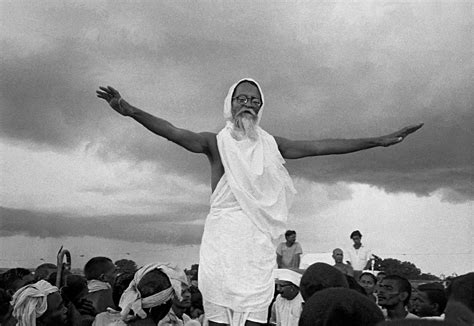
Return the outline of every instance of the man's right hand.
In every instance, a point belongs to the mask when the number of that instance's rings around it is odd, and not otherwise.
[[[133,107],[129,103],[122,99],[120,93],[111,86],[104,87],[100,86],[100,90],[96,91],[98,97],[103,99],[107,101],[110,106],[116,111],[122,115],[126,116],[130,116],[133,112]]]

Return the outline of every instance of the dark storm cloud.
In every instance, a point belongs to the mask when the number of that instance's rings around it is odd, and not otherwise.
[[[189,153],[169,142],[154,136],[130,120],[122,119],[93,96],[94,88],[105,82],[115,86],[134,104],[169,120],[177,126],[197,131],[217,131],[223,126],[222,103],[230,84],[244,76],[254,77],[261,82],[267,101],[261,125],[273,134],[294,139],[348,138],[372,136],[392,132],[405,125],[422,121],[426,126],[401,144],[387,149],[381,148],[343,156],[323,157],[287,162],[290,172],[318,182],[331,183],[342,181],[372,184],[391,192],[412,192],[424,196],[440,189],[446,201],[472,200],[472,127],[474,120],[471,71],[472,64],[470,4],[460,2],[450,6],[425,3],[381,3],[377,5],[331,3],[286,5],[242,1],[233,4],[181,3],[143,4],[125,3],[115,8],[87,6],[55,7],[54,13],[61,18],[57,22],[46,7],[25,13],[46,23],[46,27],[35,25],[49,41],[48,46],[23,54],[13,37],[2,42],[7,54],[2,58],[1,111],[1,136],[10,140],[19,140],[30,146],[45,145],[55,150],[71,149],[83,141],[102,144],[99,152],[104,159],[126,158],[132,160],[158,162],[167,171],[207,182],[210,174],[205,156]]]
[[[75,216],[65,216],[55,213],[50,213],[28,210],[23,210],[0,207],[0,235],[4,236],[19,235],[24,235],[36,237],[51,237],[55,238],[69,236],[92,236],[136,242],[144,242],[162,244],[199,244],[202,236],[203,224],[189,223],[189,219],[202,219],[206,214],[208,207],[187,205],[172,212],[158,216],[140,215],[87,217]]]

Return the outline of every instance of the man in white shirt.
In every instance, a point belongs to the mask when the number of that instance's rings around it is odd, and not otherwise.
[[[285,233],[285,237],[286,241],[279,244],[276,250],[277,258],[277,262],[278,268],[299,268],[300,263],[300,259],[302,252],[302,248],[299,242],[296,241],[296,232],[293,230],[287,230]]]
[[[353,240],[354,244],[349,248],[346,251],[348,258],[348,262],[352,267],[356,271],[361,271],[370,268],[370,260],[372,256],[371,250],[367,247],[362,244],[361,241],[362,235],[359,230],[351,232],[350,238]]]

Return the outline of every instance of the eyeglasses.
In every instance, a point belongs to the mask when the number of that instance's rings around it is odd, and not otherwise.
[[[254,106],[259,107],[262,105],[262,101],[255,97],[249,98],[245,95],[240,95],[232,98],[232,99],[236,100],[240,105],[246,104],[249,102]]]

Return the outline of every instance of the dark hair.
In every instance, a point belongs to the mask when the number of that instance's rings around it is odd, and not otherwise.
[[[64,298],[71,302],[76,303],[80,299],[80,295],[87,287],[87,282],[84,276],[75,274],[65,275],[65,285],[61,289],[61,293]]]
[[[412,287],[408,279],[398,275],[388,275],[384,278],[384,282],[386,280],[393,280],[397,282],[399,292],[405,292],[408,294],[407,298],[403,301],[404,305],[408,305],[411,296],[412,288]]]
[[[8,313],[10,309],[10,305],[11,297],[4,289],[0,288],[0,322],[4,316]]]
[[[353,231],[350,235],[350,239],[351,239],[355,236],[360,236],[358,237],[362,238],[362,235],[359,230],[357,230]]]
[[[43,263],[36,268],[34,274],[35,281],[44,280],[46,280],[52,272],[53,272],[57,271],[57,267],[55,264],[49,263]]]
[[[341,287],[348,288],[349,286],[348,282],[345,276],[342,272],[330,265],[323,263],[315,263],[308,267],[302,276],[300,283],[300,291],[302,296],[305,301],[310,297],[316,292],[322,290],[326,288],[335,287]]]
[[[431,303],[436,303],[438,307],[437,312],[439,315],[444,312],[445,306],[446,308],[447,299],[446,294],[442,285],[438,283],[428,283],[426,284],[422,284],[417,287],[417,291],[426,293],[426,294],[428,298]]]
[[[463,304],[471,310],[471,312],[474,312],[474,271],[466,274],[459,276],[453,279],[450,283],[447,289],[447,294],[448,300],[453,299]]]
[[[171,283],[167,275],[158,269],[155,269],[145,274],[137,285],[137,288],[144,298],[154,294],[158,293],[170,287]],[[165,303],[156,307],[150,308],[149,314],[155,323],[157,323],[166,316],[170,309],[172,304],[172,300],[170,299]]]
[[[360,281],[362,276],[369,275],[372,279],[375,285],[377,282],[377,280],[376,275],[375,277],[372,273],[366,272],[362,272],[364,273],[361,273],[359,277],[359,281]]]
[[[17,281],[22,280],[24,276],[30,275],[32,274],[30,270],[23,268],[13,268],[6,271],[6,272],[2,274],[2,282],[4,289],[8,290],[12,290],[14,289],[14,285]]]
[[[285,233],[285,238],[290,236],[292,235],[296,235],[296,231],[292,230],[287,230]]]
[[[87,262],[84,268],[84,274],[87,280],[99,279],[100,275],[105,273],[109,270],[110,266],[110,264],[114,265],[113,264],[112,260],[106,257],[94,257]]]
[[[245,79],[241,81],[235,86],[235,87],[232,94],[232,99],[235,95],[236,89],[237,89],[239,85],[243,83],[247,83],[251,84],[256,87],[259,93],[261,102],[263,107],[263,102],[262,95],[260,89],[260,88],[255,82]]]
[[[384,320],[383,313],[375,303],[365,296],[351,289],[339,288],[330,288],[319,291],[312,296],[305,302],[299,321],[299,326],[332,326],[341,325],[364,326],[374,326],[378,323]]]

